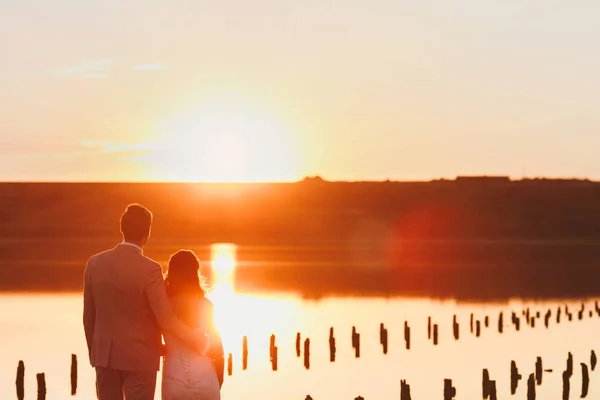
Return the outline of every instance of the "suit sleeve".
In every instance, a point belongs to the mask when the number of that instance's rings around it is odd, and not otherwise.
[[[91,274],[93,263],[93,259],[89,259],[84,274],[84,285],[83,293],[84,291],[83,322],[89,358],[91,363],[91,357],[93,338],[95,326],[96,314],[95,302],[91,285]]]
[[[145,286],[147,299],[151,309],[159,325],[163,331],[171,333],[179,338],[183,341],[194,351],[201,352],[203,349],[204,342],[201,336],[192,329],[179,320],[172,311],[172,307],[166,293],[166,288],[160,265],[156,264],[148,275]]]

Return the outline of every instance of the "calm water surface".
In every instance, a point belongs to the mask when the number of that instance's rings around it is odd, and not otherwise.
[[[411,386],[412,399],[442,398],[444,378],[452,378],[460,399],[481,399],[481,368],[488,368],[492,379],[497,380],[498,398],[510,398],[510,360],[515,360],[523,376],[515,398],[526,398],[526,378],[533,372],[536,356],[543,357],[544,368],[551,368],[555,372],[544,374],[543,384],[537,387],[538,399],[561,399],[562,375],[569,350],[574,356],[574,374],[571,380],[571,398],[579,398],[581,391],[581,363],[590,364],[590,350],[599,350],[600,318],[595,314],[578,321],[577,312],[582,301],[536,303],[474,304],[408,299],[386,299],[342,298],[308,301],[289,296],[241,296],[225,289],[212,295],[226,350],[233,354],[233,376],[227,377],[223,389],[223,400],[238,399],[259,400],[304,399],[308,393],[315,399],[353,399],[360,394],[366,399],[400,399],[400,379],[406,379]],[[70,397],[69,374],[71,353],[78,354],[80,362],[78,399],[94,399],[94,374],[87,362],[87,354],[81,321],[82,303],[80,294],[58,295],[25,295],[0,295],[0,399],[16,399],[14,384],[17,364],[22,358],[26,366],[26,398],[35,398],[35,373],[46,372],[49,400],[62,400]],[[520,313],[525,305],[541,311],[543,316],[534,329],[526,325],[522,317],[521,332],[516,332],[510,321],[510,310]],[[295,355],[296,331],[311,339],[311,369],[305,370],[302,359]],[[482,328],[481,338],[476,338],[469,330],[470,312],[482,321],[486,314],[490,316],[490,328]],[[269,336],[276,334],[279,351],[279,370],[273,373],[269,359]],[[337,361],[329,363],[328,335],[331,325],[335,330],[337,345]],[[427,316],[440,326],[438,347],[427,338]],[[355,359],[351,343],[351,331],[353,324],[361,335],[361,358]],[[389,329],[389,352],[384,356],[379,340],[380,321]],[[241,370],[241,345],[243,335],[248,335],[249,349],[248,370]],[[600,398],[600,385],[596,371],[590,372],[591,380],[589,398]],[[567,304],[574,314],[572,323],[562,314],[561,324],[556,325],[556,308]],[[412,337],[411,350],[405,350],[403,332],[405,319],[410,324]],[[460,341],[453,340],[452,319],[456,313],[460,325]],[[498,334],[497,323],[499,311],[505,311],[505,333]],[[553,310],[550,328],[544,328],[543,315],[550,306]],[[586,303],[588,311],[594,307],[591,301]],[[160,378],[156,398],[160,391]]]

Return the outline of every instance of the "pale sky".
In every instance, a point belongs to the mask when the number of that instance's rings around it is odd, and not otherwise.
[[[0,180],[78,181],[199,180],[294,180],[317,174],[332,180],[388,179],[411,180],[474,174],[561,177],[600,177],[600,0],[507,0],[314,0],[294,1],[272,0],[171,1],[145,0],[0,0]]]

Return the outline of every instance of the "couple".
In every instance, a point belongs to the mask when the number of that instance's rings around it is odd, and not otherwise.
[[[161,356],[164,356],[162,372],[162,400],[220,400],[220,389],[223,381],[224,363],[222,342],[214,324],[212,303],[205,298],[199,275],[199,263],[193,252],[182,250],[170,257],[167,276],[164,280],[160,264],[144,256],[142,249],[151,234],[152,212],[137,204],[131,204],[125,211],[120,220],[123,242],[112,249],[92,256],[87,263],[84,280],[84,299],[83,322],[91,365],[95,368],[98,400],[153,400]],[[166,346],[161,343],[164,335]]]

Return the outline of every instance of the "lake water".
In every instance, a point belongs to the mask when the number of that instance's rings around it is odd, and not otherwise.
[[[587,314],[595,308],[592,300],[587,301],[583,320],[576,315],[583,301],[526,303],[516,301],[504,304],[461,303],[423,299],[337,298],[310,301],[286,295],[238,295],[224,288],[213,293],[217,323],[221,330],[226,352],[233,354],[233,376],[226,376],[222,392],[224,400],[304,399],[308,393],[315,399],[353,399],[360,395],[369,400],[400,399],[400,379],[410,384],[412,399],[442,399],[444,377],[452,379],[459,399],[482,399],[482,369],[487,368],[497,383],[498,399],[510,397],[510,361],[515,360],[523,377],[514,398],[526,398],[528,376],[535,371],[536,357],[542,356],[544,369],[554,369],[551,373],[544,373],[542,385],[537,387],[537,399],[560,399],[562,391],[562,372],[565,368],[568,351],[574,355],[574,373],[571,379],[571,398],[579,398],[581,391],[581,362],[590,365],[590,351],[599,350],[600,320],[597,313]],[[26,398],[35,398],[35,373],[46,372],[48,400],[63,400],[70,397],[70,354],[79,356],[79,382],[78,399],[94,399],[94,372],[89,366],[81,321],[82,309],[81,294],[42,295],[30,294],[0,295],[0,399],[16,399],[14,382],[18,360],[24,360],[26,368]],[[302,360],[295,355],[296,332],[311,340],[311,367],[307,371]],[[269,338],[272,333],[276,334],[279,351],[279,371],[272,371],[269,359]],[[334,326],[338,352],[335,363],[329,361],[328,329]],[[541,311],[542,317],[533,328],[526,324],[522,313],[523,307],[531,307],[532,312]],[[382,321],[389,331],[389,352],[384,356],[379,340],[379,325]],[[351,343],[352,325],[361,334],[361,357],[355,358]],[[428,316],[439,325],[439,342],[436,347],[428,337]],[[483,322],[481,335],[478,339],[469,329],[471,312]],[[249,353],[247,371],[241,368],[242,338],[248,335]],[[596,381],[597,370],[590,373],[591,382],[588,398],[600,398],[600,387]],[[404,321],[411,326],[411,350],[404,348]],[[521,318],[521,330],[517,332],[510,319],[511,311],[516,311]],[[454,340],[452,327],[454,313],[460,324],[460,340]],[[544,327],[543,315],[549,307],[553,310],[549,328]],[[504,334],[498,333],[498,313],[504,311]],[[556,324],[556,308],[563,306],[562,323]],[[563,312],[566,304],[574,314],[570,323]],[[489,328],[484,328],[483,319],[488,314],[490,318]],[[160,398],[160,378],[156,398]]]

